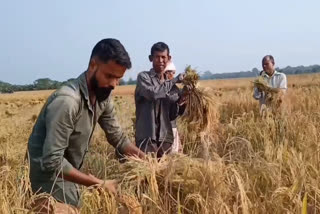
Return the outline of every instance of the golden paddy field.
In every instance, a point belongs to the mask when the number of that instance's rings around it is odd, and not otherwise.
[[[308,213],[320,213],[320,75],[288,76],[288,89],[285,102],[285,112],[277,116],[272,115],[260,116],[258,102],[252,98],[252,79],[240,79],[201,81],[200,86],[213,88],[218,118],[213,127],[205,132],[195,133],[182,123],[178,126],[184,147],[184,155],[169,155],[158,161],[150,157],[146,160],[129,160],[124,165],[115,160],[114,151],[108,144],[101,129],[97,128],[93,137],[83,170],[104,179],[117,179],[119,183],[119,193],[117,197],[106,192],[102,194],[88,188],[83,188],[81,213],[127,213]],[[0,95],[0,213],[30,213],[28,207],[35,196],[30,191],[28,176],[28,164],[25,158],[27,141],[38,114],[46,100],[53,91],[31,91]],[[133,95],[135,86],[120,86],[112,93],[119,121],[130,139],[134,140],[134,130],[133,125],[135,108]]]

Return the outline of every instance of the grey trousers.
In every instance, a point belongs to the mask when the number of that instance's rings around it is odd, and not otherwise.
[[[136,145],[139,149],[145,153],[155,153],[157,157],[157,158],[161,158],[163,155],[168,153],[171,151],[172,143],[173,142],[157,141],[150,139],[143,139],[145,140],[138,141],[137,140]]]

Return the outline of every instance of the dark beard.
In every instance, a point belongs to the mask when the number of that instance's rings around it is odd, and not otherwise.
[[[95,71],[94,75],[91,80],[91,85],[94,92],[96,96],[97,101],[100,102],[101,102],[107,99],[109,96],[111,92],[111,91],[115,88],[111,86],[107,87],[100,87],[98,86],[98,82],[96,76],[96,72],[98,71]]]

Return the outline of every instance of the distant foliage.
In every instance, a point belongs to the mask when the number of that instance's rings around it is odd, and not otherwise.
[[[243,78],[254,77],[259,76],[259,75],[261,71],[256,68],[254,68],[250,71],[244,71],[228,73],[218,73],[214,74],[209,71],[202,72],[201,77],[202,80],[215,79],[219,79],[238,78]],[[288,66],[284,68],[280,69],[281,68],[276,68],[277,71],[284,73],[288,75],[299,74],[312,73],[316,73],[320,72],[320,65],[313,65],[309,66],[300,66],[294,67]]]
[[[128,81],[125,83],[128,85],[135,85],[137,81],[132,79],[131,76]]]
[[[16,91],[44,90],[56,89],[69,82],[75,79],[68,79],[67,81],[61,82],[54,80],[49,79],[51,78],[41,78],[34,81],[33,84],[19,85],[14,85],[1,81],[0,82],[0,93],[12,93]],[[228,73],[218,73],[214,74],[210,71],[200,72],[200,79],[204,80],[215,79],[241,78],[256,77],[260,75],[260,69],[254,68],[250,71],[244,71]],[[300,66],[294,67],[288,66],[281,69],[275,68],[280,72],[284,73],[288,75],[295,74],[316,73],[320,72],[320,65],[312,65],[310,66]],[[119,81],[119,85],[135,85],[137,81],[130,77],[127,82],[122,79]]]
[[[47,78],[42,78],[34,81],[33,84],[19,85],[12,85],[8,83],[0,81],[0,92],[3,93],[12,93],[15,91],[22,91],[41,90],[45,90],[56,89],[60,87],[70,81],[75,80],[73,79],[68,79],[67,81],[61,82]]]

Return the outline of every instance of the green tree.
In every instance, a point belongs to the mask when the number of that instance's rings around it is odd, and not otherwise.
[[[47,78],[40,78],[42,79],[38,79],[34,81],[34,85],[36,90],[54,89],[56,86],[56,81],[52,81],[51,79]]]
[[[127,85],[135,85],[136,84],[136,80],[134,80],[130,77],[128,81],[127,80]]]
[[[120,79],[119,84],[120,85],[125,85],[126,83],[124,79]]]

